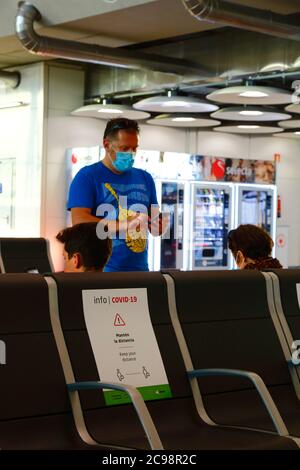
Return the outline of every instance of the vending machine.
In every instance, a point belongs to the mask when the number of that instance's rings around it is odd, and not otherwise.
[[[233,263],[232,257],[227,248],[227,233],[233,226],[233,187],[229,184],[199,183],[187,181],[156,181],[156,185],[159,204],[162,212],[170,212],[170,228],[168,232],[163,238],[157,237],[150,237],[149,244],[149,262],[150,270],[176,269],[185,270],[212,269],[224,269],[231,268]]]
[[[232,258],[227,246],[227,236],[228,232],[233,226],[233,188],[231,184],[207,183],[192,183],[191,202],[191,209],[189,247],[189,257],[188,268],[192,270],[207,269],[211,268],[218,269],[224,269],[231,268],[232,264]]]
[[[150,236],[149,243],[149,264],[150,270],[179,269],[187,269],[187,259],[186,252],[187,246],[185,239],[187,236],[187,224],[185,208],[187,204],[188,196],[188,190],[185,183],[174,181],[167,181],[155,180],[158,201],[161,212],[169,214],[170,224],[168,231],[161,237],[154,237]]]

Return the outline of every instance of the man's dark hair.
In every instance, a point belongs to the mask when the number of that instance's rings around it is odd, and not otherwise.
[[[234,256],[236,257],[238,251],[241,251],[245,257],[255,260],[262,258],[268,258],[271,254],[274,243],[272,239],[266,231],[261,228],[254,225],[249,224],[240,225],[237,229],[231,230],[228,234],[228,245]]]
[[[115,138],[120,130],[124,130],[130,133],[130,132],[134,132],[139,133],[139,127],[137,121],[125,118],[115,118],[108,121],[105,129],[103,137],[104,139],[108,137],[112,138],[111,139]]]
[[[81,255],[83,266],[88,270],[94,269],[99,270],[103,269],[111,254],[112,250],[112,242],[109,237],[102,239],[98,238],[96,231],[97,226],[97,222],[89,222],[85,223],[81,223],[65,229],[58,233],[56,237],[57,240],[64,244],[64,248],[68,255],[69,259],[77,252]]]

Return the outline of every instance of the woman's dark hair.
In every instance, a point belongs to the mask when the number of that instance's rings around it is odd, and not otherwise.
[[[107,262],[112,252],[112,242],[109,237],[102,239],[98,238],[96,230],[97,228],[97,222],[88,222],[86,223],[81,223],[65,229],[58,233],[57,240],[64,244],[64,248],[68,255],[69,259],[76,253],[81,254],[83,266],[87,269],[95,269],[99,270],[103,268]]]
[[[261,228],[254,225],[248,224],[240,225],[237,229],[231,230],[228,234],[228,245],[235,258],[239,249],[245,257],[255,260],[261,258],[265,258],[270,257],[274,243],[272,239],[267,232],[266,232]]]
[[[108,137],[108,135],[111,139],[115,138],[120,130],[124,130],[128,132],[134,132],[139,133],[139,126],[137,122],[137,121],[125,118],[116,118],[109,120],[106,126],[103,137],[104,139]]]

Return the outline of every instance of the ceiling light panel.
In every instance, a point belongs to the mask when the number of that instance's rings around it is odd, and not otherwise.
[[[216,131],[225,133],[242,134],[268,134],[279,133],[283,131],[284,130],[280,128],[275,126],[270,126],[254,124],[249,124],[247,125],[240,125],[220,126],[213,129]]]
[[[229,87],[217,90],[207,95],[207,99],[221,103],[236,104],[264,105],[287,104],[292,102],[292,95],[289,91],[278,88],[270,87],[254,86],[241,86]]]
[[[71,112],[72,115],[82,117],[91,117],[101,119],[111,119],[115,118],[120,117],[137,120],[143,120],[149,118],[151,114],[141,111],[135,110],[128,106],[123,105],[101,104],[94,104],[81,107]]]
[[[275,137],[287,138],[292,139],[300,139],[300,131],[299,129],[296,131],[286,131],[279,134],[274,134]]]
[[[234,106],[221,109],[211,114],[211,116],[215,118],[223,120],[242,121],[273,121],[286,120],[291,118],[291,115],[275,109],[266,107],[244,106]]]
[[[160,115],[154,118],[147,121],[148,124],[160,126],[175,127],[189,127],[200,128],[200,127],[204,128],[213,127],[222,124],[218,121],[213,119],[206,118],[202,118],[197,116],[184,116],[175,114],[163,114],[165,115]]]
[[[134,104],[133,106],[135,109],[147,111],[151,112],[186,113],[209,113],[215,111],[220,108],[218,106],[200,99],[191,97],[175,96],[155,96],[148,98],[144,99]]]
[[[280,127],[284,128],[285,129],[299,129],[300,127],[300,119],[292,119],[288,121],[282,121],[278,123]]]
[[[287,111],[293,113],[299,114],[300,112],[300,104],[294,103],[289,105],[284,109]]]

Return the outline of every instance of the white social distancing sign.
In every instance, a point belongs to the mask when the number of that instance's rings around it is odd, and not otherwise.
[[[107,289],[83,290],[82,295],[85,320],[99,375],[101,382],[117,382],[137,387],[145,400],[152,400],[172,397],[164,366],[151,322],[148,304],[147,289],[142,288],[134,289]],[[104,396],[106,404],[110,405],[130,402],[131,400],[125,392],[119,391],[104,390]]]

